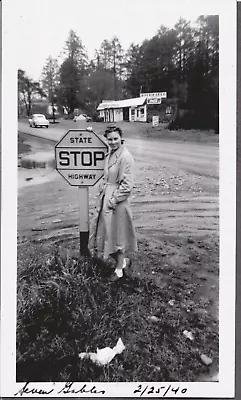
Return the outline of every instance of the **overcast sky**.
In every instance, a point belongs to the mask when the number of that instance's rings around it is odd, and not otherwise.
[[[8,7],[11,7],[11,12],[15,14],[17,25],[15,30],[17,43],[17,60],[18,68],[24,69],[31,78],[39,80],[43,66],[48,56],[57,57],[63,48],[70,29],[74,30],[82,41],[90,57],[92,57],[95,49],[100,47],[101,42],[105,39],[110,39],[115,35],[119,38],[123,47],[127,49],[132,42],[140,43],[146,38],[151,38],[157,31],[162,24],[172,28],[181,16],[193,22],[202,14],[218,14],[220,1],[214,0],[127,0],[118,1],[108,0],[7,0]]]

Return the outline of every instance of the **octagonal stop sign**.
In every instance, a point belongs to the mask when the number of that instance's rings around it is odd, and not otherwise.
[[[95,185],[100,180],[103,175],[105,159],[105,156],[108,150],[107,146],[93,130],[89,129],[73,129],[68,131],[56,145],[55,150],[56,169],[70,185],[75,186],[89,187]]]

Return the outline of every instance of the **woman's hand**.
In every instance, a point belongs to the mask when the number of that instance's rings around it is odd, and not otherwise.
[[[109,198],[108,204],[108,208],[112,209],[113,211],[116,207],[116,202],[114,197],[113,196],[110,200]]]
[[[99,195],[103,193],[101,192],[103,192],[105,188],[105,183],[103,179],[99,184],[98,187],[98,193]]]

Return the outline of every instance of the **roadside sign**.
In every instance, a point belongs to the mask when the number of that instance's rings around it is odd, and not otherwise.
[[[105,159],[105,155],[109,149],[102,139],[92,130],[88,129],[73,129],[68,131],[56,145],[55,148],[55,153],[56,169],[71,186],[80,186],[84,187],[93,186],[100,180],[103,175]]]
[[[149,97],[154,98],[152,97],[163,98],[167,98],[167,92],[154,92],[150,93],[142,93],[141,92],[140,97]]]
[[[73,129],[68,131],[55,146],[55,153],[56,169],[65,180],[72,186],[78,186],[79,198],[79,228],[80,250],[80,255],[88,256],[90,255],[88,247],[89,233],[89,186],[94,186],[101,178],[104,172],[105,156],[108,150],[107,146],[97,134],[90,128],[85,129]]]
[[[147,104],[160,104],[162,103],[162,99],[166,99],[167,97],[167,92],[153,92],[151,93],[142,93],[141,92],[140,97],[146,97],[147,99]]]
[[[162,98],[156,97],[148,97],[147,100],[147,104],[161,104],[162,102]]]
[[[159,124],[159,116],[153,116],[152,119],[152,124],[153,128],[154,126],[158,126]]]

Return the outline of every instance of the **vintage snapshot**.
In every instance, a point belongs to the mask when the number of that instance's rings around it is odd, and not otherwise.
[[[236,1],[126,1],[115,3],[109,0],[97,1],[3,0],[3,60],[2,211],[2,263],[3,279],[1,376],[2,396],[29,397],[211,397],[230,397],[234,396],[235,262],[235,186],[236,132],[235,127]],[[16,50],[14,56],[8,54],[13,42]]]

